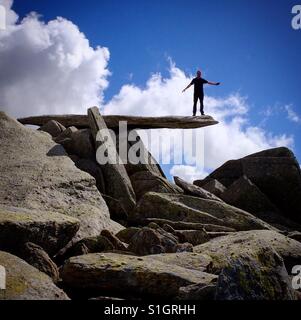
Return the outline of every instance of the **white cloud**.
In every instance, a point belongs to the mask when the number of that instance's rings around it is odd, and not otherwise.
[[[291,121],[297,123],[301,123],[301,118],[294,110],[292,105],[287,105],[284,107],[287,113],[287,118]]]
[[[201,179],[205,178],[208,174],[209,173],[205,171],[196,167],[196,166],[179,165],[174,165],[170,171],[170,174],[173,176],[177,176],[183,179],[188,182],[192,183],[194,180]]]
[[[17,23],[18,16],[11,9],[12,1],[0,0],[0,4],[4,4],[8,11],[8,24],[7,31],[0,31],[0,106],[2,110],[13,116],[22,116],[42,114],[85,113],[88,106],[102,104],[103,91],[108,85],[107,78],[109,74],[107,67],[109,52],[107,48],[92,48],[84,34],[79,31],[78,27],[71,22],[60,17],[47,23],[41,22],[35,12],[29,15],[19,23]]]
[[[203,130],[205,135],[205,146],[197,146],[204,149],[205,171],[210,171],[221,165],[226,161],[230,159],[236,159],[261,150],[278,146],[293,146],[293,138],[284,134],[282,135],[274,135],[258,126],[254,126],[249,123],[247,98],[235,93],[223,98],[215,98],[209,95],[205,99],[205,111],[219,121],[218,125],[197,130]],[[188,84],[191,79],[187,77],[182,70],[171,64],[170,69],[170,77],[164,78],[159,74],[152,75],[144,88],[133,85],[124,85],[119,92],[104,108],[104,114],[128,114],[144,116],[189,115],[192,113],[192,91],[183,94],[182,89]],[[190,180],[203,177],[204,171],[184,162],[181,166],[177,165],[172,168],[170,173]],[[183,133],[179,130],[167,130],[161,131],[157,130],[156,132],[167,140],[172,138],[179,142]],[[205,91],[209,93],[213,91],[208,86]],[[163,144],[163,153],[167,153],[170,150],[166,150]],[[219,89],[215,87],[216,93]]]

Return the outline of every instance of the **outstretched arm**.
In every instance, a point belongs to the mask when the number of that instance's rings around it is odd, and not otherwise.
[[[220,82],[214,82],[208,81],[207,83],[210,85],[220,85]]]
[[[184,92],[189,88],[191,88],[189,87],[193,84],[191,83],[185,88],[184,88],[182,92]]]

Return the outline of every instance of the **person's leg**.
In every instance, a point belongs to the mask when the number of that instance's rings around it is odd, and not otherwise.
[[[200,111],[203,116],[204,114],[204,96],[200,96],[199,100],[200,98]]]
[[[194,95],[194,99],[193,110],[193,116],[195,116],[196,115],[197,107],[198,96],[196,95]]]

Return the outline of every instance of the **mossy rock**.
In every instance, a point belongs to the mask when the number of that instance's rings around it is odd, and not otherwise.
[[[87,290],[91,292],[91,295],[99,293],[106,294],[118,293],[120,295],[136,295],[140,297],[149,296],[171,298],[177,296],[179,288],[185,286],[197,283],[207,283],[212,281],[216,276],[195,270],[189,270],[185,268],[174,265],[166,264],[147,257],[140,257],[111,253],[96,253],[74,257],[68,260],[62,269],[61,276],[65,286],[72,290]]]
[[[191,196],[179,194],[171,194],[148,192],[141,199],[138,203],[136,209],[129,217],[132,222],[139,223],[149,218],[157,218],[180,222],[184,222],[220,225],[243,231],[257,229],[275,229],[263,221],[244,211],[222,202],[218,202],[213,200],[203,199]]]
[[[59,250],[67,244],[76,234],[80,226],[79,220],[63,214],[44,211],[32,210],[27,209],[1,206],[0,209],[0,250],[8,251],[17,254],[19,249],[27,242],[32,242],[42,247],[45,251],[51,255],[55,254]]]
[[[213,239],[206,243],[194,247],[194,252],[209,255],[212,259],[212,269],[209,271],[218,274],[224,267],[228,265],[228,257],[235,258],[244,255],[249,255],[251,256],[261,248],[266,246],[268,244],[283,258],[286,268],[290,272],[293,266],[301,264],[301,243],[295,240],[289,238],[275,231],[265,230],[253,230],[251,231],[237,232],[224,236]]]
[[[292,289],[291,280],[285,267],[283,260],[275,250],[267,244],[264,246],[258,247],[251,253],[244,253],[237,257],[227,257],[228,265],[222,269],[217,283],[215,299],[220,300],[297,300],[296,292]]]
[[[44,273],[31,266],[21,259],[6,252],[0,251],[0,265],[4,267],[6,272],[6,290],[0,290],[0,300],[69,300],[68,296],[60,289],[56,287],[51,278]]]

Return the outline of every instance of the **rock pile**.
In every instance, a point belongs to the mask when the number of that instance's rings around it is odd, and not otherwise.
[[[159,165],[141,142],[141,156],[153,162],[146,164],[99,164],[96,160],[96,151],[99,146],[104,146],[118,156],[118,145],[111,144],[104,136],[97,135],[99,130],[116,127],[117,118],[101,116],[97,108],[91,108],[86,116],[36,117],[22,120],[23,123],[40,124],[38,131],[28,127],[0,112],[0,263],[7,270],[7,290],[0,292],[0,299],[96,299],[100,297],[123,299],[169,298],[183,300],[300,300],[300,293],[292,287],[291,274],[292,266],[301,265],[301,180],[300,167],[292,152],[285,148],[270,149],[238,160],[229,161],[205,178],[191,184],[175,176],[173,183],[167,179]],[[192,119],[151,119],[131,118],[130,123],[133,128],[184,126],[208,123],[213,119],[198,119],[192,124]],[[136,131],[137,141],[141,138]],[[133,146],[128,141],[128,149]]]

